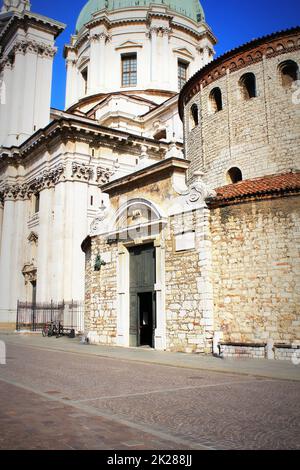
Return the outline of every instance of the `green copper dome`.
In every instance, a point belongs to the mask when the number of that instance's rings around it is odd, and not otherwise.
[[[109,11],[112,11],[121,8],[141,6],[140,7],[148,6],[151,4],[165,5],[171,9],[197,22],[204,20],[204,11],[198,0],[89,0],[82,10],[78,18],[76,25],[76,33],[87,23],[92,19],[93,14],[105,8]]]

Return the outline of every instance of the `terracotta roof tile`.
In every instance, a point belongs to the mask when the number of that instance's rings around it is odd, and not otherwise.
[[[230,201],[255,196],[272,194],[281,193],[300,190],[300,172],[291,172],[284,174],[267,176],[244,181],[234,184],[232,184],[222,187],[216,189],[217,196],[211,202],[212,204],[223,201]]]

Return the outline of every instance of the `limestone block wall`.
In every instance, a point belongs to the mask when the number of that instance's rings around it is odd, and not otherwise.
[[[166,303],[166,315],[167,349],[171,351],[178,351],[190,353],[204,352],[211,353],[212,349],[213,327],[213,304],[211,281],[210,244],[206,234],[209,229],[209,214],[207,208],[203,210],[184,214],[184,223],[185,231],[191,230],[195,232],[195,248],[190,250],[176,252],[175,245],[175,235],[182,232],[182,225],[183,219],[182,215],[172,217],[170,221],[170,228],[168,237],[165,241]]]
[[[93,334],[92,335],[93,342],[105,344],[116,344],[117,330],[117,244],[108,244],[100,237],[94,237],[92,240],[90,253],[86,257],[86,274],[85,281],[86,285],[85,308],[85,331]],[[95,260],[98,254],[105,258],[105,253],[108,253],[107,264],[101,267],[100,271],[94,271]]]
[[[229,169],[237,166],[242,172],[244,179],[285,172],[291,169],[299,169],[300,161],[300,115],[299,80],[288,86],[283,86],[280,65],[286,61],[292,61],[300,67],[300,30],[280,38],[280,34],[272,41],[253,46],[246,49],[242,47],[230,57],[225,56],[224,60],[217,60],[198,73],[198,78],[190,82],[183,91],[179,101],[183,115],[186,158],[191,161],[189,180],[196,170],[204,171],[204,181],[216,188],[228,183],[226,176]],[[256,82],[256,96],[248,100],[244,99],[239,80],[247,73],[254,74]],[[222,97],[222,109],[216,112],[212,105],[211,94],[216,87],[220,89]],[[193,122],[191,110],[195,103],[198,107],[199,123],[195,126]]]
[[[289,345],[299,343],[300,339],[300,219],[299,213],[300,205],[299,197],[292,197],[256,201],[214,209],[211,213],[212,263],[214,294],[214,315],[215,329],[223,332],[223,342],[262,343],[272,340],[276,343]]]

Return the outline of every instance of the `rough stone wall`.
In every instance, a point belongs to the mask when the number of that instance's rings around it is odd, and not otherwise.
[[[290,344],[300,342],[300,220],[299,212],[300,206],[299,197],[292,197],[256,201],[214,209],[211,213],[211,224],[214,296],[214,311],[215,329],[223,332],[225,342],[257,343],[272,339],[276,343]]]
[[[117,272],[116,268],[117,262],[117,244],[108,244],[100,237],[94,237],[92,240],[90,256],[87,256],[86,267],[86,274],[85,321],[85,325],[86,331],[93,334],[93,342],[105,344],[116,344],[117,330],[117,312],[116,308],[117,290]],[[109,262],[98,272],[94,270],[95,261],[98,254],[103,255],[106,253],[111,253],[111,262]]]
[[[175,251],[175,235],[181,232],[182,216],[175,216],[171,218],[169,235],[165,241],[166,299],[166,313],[167,349],[171,351],[177,351],[190,353],[205,352],[210,353],[212,349],[213,326],[212,309],[212,297],[209,246],[204,246],[209,242],[206,237],[209,224],[209,212],[205,210],[193,212],[184,215],[185,230],[195,230],[196,240],[195,249],[179,252]]]
[[[205,87],[186,104],[184,113],[185,143],[186,158],[192,162],[189,172],[190,180],[195,170],[205,171],[204,180],[215,188],[227,184],[226,174],[230,168],[237,167],[241,169],[244,179],[279,173],[294,169],[299,169],[300,155],[300,110],[299,93],[296,85],[286,88],[282,86],[281,78],[278,66],[286,60],[292,60],[300,66],[300,51],[295,51],[268,58],[264,58],[258,62],[251,65],[229,73]],[[243,74],[251,72],[256,76],[257,97],[245,101],[242,97],[239,85],[239,81]],[[210,93],[215,87],[219,87],[222,93],[223,107],[221,111],[214,113],[211,108],[210,101]],[[191,107],[195,102],[199,108],[199,125],[192,129],[190,123]]]

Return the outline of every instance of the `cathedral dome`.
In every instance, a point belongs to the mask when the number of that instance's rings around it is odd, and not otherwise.
[[[151,4],[155,4],[164,5],[168,7],[172,10],[197,22],[204,20],[204,12],[199,0],[122,0],[89,0],[82,10],[78,18],[76,25],[76,32],[78,32],[84,25],[90,21],[95,13],[106,8],[109,11],[125,8],[143,7],[148,6]]]

